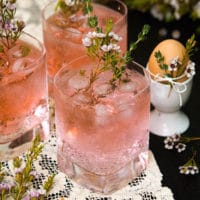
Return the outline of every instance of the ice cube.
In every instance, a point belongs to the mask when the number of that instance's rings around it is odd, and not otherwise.
[[[137,89],[137,82],[129,81],[130,82],[125,82],[121,84],[119,90],[122,92],[134,92],[134,94]]]
[[[74,101],[73,102],[77,105],[82,105],[89,104],[91,102],[91,98],[90,100],[89,96],[86,95],[81,93],[77,93],[73,98]]]
[[[96,115],[96,123],[100,125],[104,125],[107,121],[108,122],[109,117],[115,112],[113,111],[115,111],[113,106],[109,104],[104,104],[101,103],[97,104],[94,106]]]
[[[120,114],[121,118],[123,119],[127,119],[133,116],[133,111],[131,105],[125,104],[121,104],[123,105],[120,105],[119,109],[118,107]]]
[[[70,87],[71,87],[77,90],[83,89],[88,87],[90,83],[89,79],[85,76],[78,74],[75,75],[70,78],[68,83]]]
[[[13,73],[24,70],[27,66],[33,62],[33,59],[27,58],[19,58],[21,59],[17,59],[13,64],[12,67],[12,71]]]
[[[95,95],[100,96],[104,96],[108,94],[112,91],[112,88],[110,84],[101,84],[103,85],[99,85],[95,86],[93,90]]]
[[[100,103],[95,105],[95,109],[96,115],[101,116],[107,116],[113,113],[114,111],[114,107],[112,106],[113,105]]]
[[[123,95],[116,99],[115,103],[116,105],[117,110],[120,114],[120,115],[122,118],[126,119],[132,116],[133,112],[132,110],[133,108],[132,106],[135,104],[133,100],[133,96],[126,93],[126,95]]]

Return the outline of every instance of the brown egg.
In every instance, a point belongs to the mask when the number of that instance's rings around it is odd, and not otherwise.
[[[154,53],[160,51],[162,55],[164,58],[164,64],[170,65],[171,60],[178,57],[181,62],[182,62],[185,56],[186,61],[185,64],[180,67],[178,71],[173,72],[173,77],[180,76],[180,72],[182,72],[182,74],[184,70],[188,61],[189,61],[189,57],[190,56],[186,55],[186,49],[179,41],[172,39],[166,39],[161,42],[155,47],[150,56],[148,62],[148,68],[150,72],[154,75],[159,75],[161,76],[165,74],[169,74],[171,72],[167,70],[161,69],[157,61]],[[178,80],[182,82],[183,80],[184,79],[180,80]]]

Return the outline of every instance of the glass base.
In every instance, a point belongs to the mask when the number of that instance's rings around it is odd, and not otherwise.
[[[79,184],[94,192],[104,194],[110,194],[120,189],[125,186],[131,181],[135,178],[139,176],[146,168],[148,161],[148,152],[144,152],[140,154],[125,166],[116,172],[112,174],[104,175],[100,175],[87,171],[71,161],[71,160],[65,157],[58,153],[57,157],[58,165],[59,170],[66,174],[70,178]]]
[[[41,126],[41,124],[28,131],[22,135],[12,141],[6,143],[0,144],[0,160],[9,160],[14,158],[15,157],[19,156],[31,147],[32,143],[33,140],[36,135],[36,134],[40,133],[41,135],[41,139],[44,140],[47,136],[49,133],[47,122],[44,122]]]

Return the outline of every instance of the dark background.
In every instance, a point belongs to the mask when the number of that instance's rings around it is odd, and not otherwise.
[[[163,180],[162,182],[163,186],[168,186],[172,191],[174,195],[175,200],[200,200],[200,174],[192,175],[184,175],[179,173],[178,167],[186,163],[192,155],[192,150],[197,150],[197,155],[196,159],[199,165],[200,163],[200,140],[195,142],[189,143],[185,152],[179,153],[174,150],[168,150],[164,148],[164,137],[160,137],[152,134],[150,136],[150,148],[153,152],[156,160],[159,166],[160,170],[163,175]],[[180,19],[182,20],[167,23],[159,21],[151,16],[150,14],[146,13],[145,14],[134,10],[129,10],[128,19],[128,39],[129,43],[137,39],[137,34],[141,31],[143,24],[149,24],[151,27],[150,33],[147,38],[137,49],[134,55],[134,60],[145,66],[147,62],[151,52],[156,45],[161,41],[168,38],[172,38],[172,30],[180,30],[180,37],[181,38],[177,39],[185,45],[188,38],[190,38],[193,33],[195,33],[197,42],[197,47],[199,48],[200,39],[200,35],[197,34],[197,30],[198,24],[200,27],[200,21],[193,21],[188,17],[186,16]],[[192,93],[188,101],[182,109],[188,116],[190,120],[190,128],[182,135],[193,137],[200,137],[200,52],[198,48],[191,59],[196,63],[196,74],[194,78]],[[163,36],[159,36],[159,30],[163,28],[167,30],[167,35]]]

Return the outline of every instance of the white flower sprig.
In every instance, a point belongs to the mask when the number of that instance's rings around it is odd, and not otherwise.
[[[138,10],[144,12],[149,12],[151,13],[153,17],[157,18],[159,20],[164,20],[168,22],[174,20],[178,20],[186,14],[193,19],[200,19],[200,1],[198,0],[180,0],[153,0],[155,1],[144,0],[140,1],[136,0],[125,0],[125,2],[128,6],[130,8]]]
[[[191,142],[191,141],[195,141],[200,140],[200,137],[185,137],[178,134],[174,134],[173,136],[167,137],[164,140],[164,145],[166,149],[171,150],[176,149],[178,153],[180,153],[186,150],[187,145],[185,144]],[[195,157],[197,154],[197,152],[195,151],[193,151],[193,154],[191,158],[183,165],[179,167],[179,170],[181,174],[186,174],[184,175],[192,174],[190,175],[198,174],[199,172],[199,168],[197,162],[195,161]]]
[[[187,175],[192,174],[190,175],[198,174],[199,172],[199,167],[198,167],[196,162],[194,158],[196,155],[196,150],[193,154],[193,155],[184,165],[179,167],[179,170],[181,174],[185,174]]]
[[[117,43],[122,40],[122,37],[113,32],[113,24],[112,20],[107,20],[105,28],[98,27],[98,19],[96,16],[92,16],[90,12],[89,13],[90,17],[88,19],[88,23],[92,31],[88,32],[82,40],[83,45],[86,47],[87,53],[89,56],[95,58],[98,64],[91,70],[90,79],[90,86],[94,82],[101,73],[105,71],[111,71],[113,75],[112,79],[110,82],[114,89],[116,85],[116,81],[120,81],[123,73],[124,73],[126,65],[132,60],[131,56],[132,52],[136,49],[139,43],[144,40],[149,31],[150,27],[149,25],[144,25],[142,30],[139,34],[137,40],[131,44],[129,50],[124,54],[121,53],[120,47]]]

